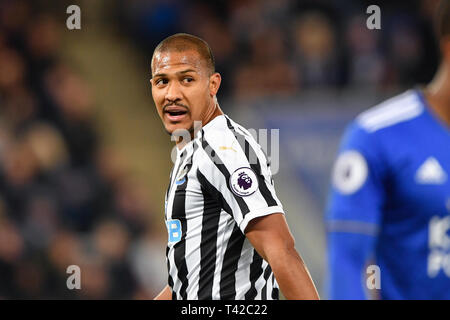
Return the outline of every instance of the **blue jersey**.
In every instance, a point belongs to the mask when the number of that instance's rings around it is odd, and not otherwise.
[[[332,184],[326,216],[328,242],[329,282],[329,298],[334,299],[365,299],[374,287],[368,285],[366,276],[372,276],[378,269],[379,283],[376,292],[381,299],[450,299],[450,128],[435,115],[419,90],[410,90],[360,114],[347,128],[333,169]],[[379,268],[367,270],[369,264]]]

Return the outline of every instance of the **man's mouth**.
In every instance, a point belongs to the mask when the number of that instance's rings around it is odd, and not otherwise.
[[[187,108],[179,106],[167,106],[169,107],[165,107],[164,110],[163,110],[169,120],[175,122],[180,121],[186,116],[188,112]]]

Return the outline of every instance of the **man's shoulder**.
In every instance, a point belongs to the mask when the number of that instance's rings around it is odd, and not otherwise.
[[[418,92],[414,90],[410,90],[386,100],[375,106],[359,114],[347,127],[341,143],[341,152],[350,149],[355,149],[365,153],[366,155],[371,154],[382,153],[388,156],[394,151],[405,146],[404,140],[419,133],[418,127],[422,127],[423,124],[421,115],[424,113],[424,105]]]
[[[224,114],[213,119],[213,123],[209,123],[203,130],[203,135],[202,139],[208,143],[212,148],[220,150],[230,150],[238,148],[241,144],[243,142],[247,140],[253,144],[255,142],[254,138],[246,128],[236,122],[226,115]]]
[[[227,118],[224,114],[216,117],[208,123],[202,128],[202,141],[205,141],[213,146],[217,143],[223,143],[230,139],[230,135],[228,133],[229,130],[227,126]]]
[[[229,170],[233,171],[238,168],[243,167],[248,167],[254,165],[258,167],[263,163],[267,162],[266,156],[264,151],[250,132],[227,116],[223,115],[215,118],[212,126],[208,124],[202,135],[200,141],[202,148],[205,152],[201,152],[201,156],[209,158],[207,163],[224,164]]]
[[[375,134],[379,132],[397,130],[402,128],[401,125],[415,120],[422,114],[424,107],[418,92],[412,89],[388,99],[366,110],[358,115],[350,125],[355,130],[361,130],[368,134]]]

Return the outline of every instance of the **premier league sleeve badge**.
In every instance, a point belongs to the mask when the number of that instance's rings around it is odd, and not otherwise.
[[[233,172],[234,173],[230,176],[229,183],[230,187],[233,193],[238,196],[243,197],[248,196],[254,193],[259,187],[257,175],[255,173],[251,168],[246,167],[242,167]]]

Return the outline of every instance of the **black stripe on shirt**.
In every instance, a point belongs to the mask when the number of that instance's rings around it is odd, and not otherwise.
[[[204,132],[202,129],[202,147],[210,159],[223,175],[225,177],[226,185],[229,191],[233,196],[237,203],[243,216],[249,212],[249,208],[245,202],[242,198],[234,194],[229,184],[230,174],[223,162],[213,149],[204,138]]]
[[[241,256],[242,247],[245,239],[236,223],[234,222],[233,230],[228,242],[223,259],[223,262],[221,267],[220,294],[221,299],[229,300],[231,299],[235,299],[236,295],[235,286],[235,276],[238,266],[238,262]],[[197,171],[197,177],[202,187],[202,189],[208,192],[210,196],[214,198],[220,204],[222,209],[226,212],[233,218],[233,214],[231,209],[224,197],[206,178],[198,169]]]
[[[181,229],[182,235],[180,241],[174,245],[174,261],[178,271],[177,273],[177,277],[182,284],[180,289],[177,294],[178,298],[185,299],[187,298],[186,289],[188,285],[188,281],[187,276],[188,272],[185,257],[186,247],[185,239],[187,227],[185,212],[186,188],[188,181],[188,177],[186,176],[184,183],[178,186],[175,192],[173,203],[172,215],[172,219],[178,219],[181,224]]]
[[[272,278],[272,299],[274,300],[278,300],[279,298],[279,289],[275,286],[276,282],[275,275],[273,275]]]
[[[245,238],[245,237],[235,222],[234,224],[233,231],[228,241],[226,250],[224,255],[221,273],[220,288],[220,296],[222,300],[232,300],[236,299],[236,272],[238,268],[238,264],[241,254]]]
[[[171,277],[170,272],[168,272],[168,284],[171,289],[173,288],[174,283],[173,280],[172,275]],[[169,252],[169,246],[166,247],[167,266],[167,270],[171,271],[170,270],[170,259],[168,258]],[[175,300],[176,299],[176,295],[174,298],[174,293],[172,289],[172,298]]]
[[[198,168],[197,171],[197,180],[198,178],[200,184],[209,194],[211,196],[219,203],[222,209],[226,212],[232,217],[233,217],[232,209],[224,198],[222,194],[211,184],[201,172]]]
[[[171,218],[180,220],[181,226],[181,231],[182,235],[180,241],[174,245],[174,260],[178,271],[177,276],[182,285],[179,292],[172,291],[176,298],[187,299],[187,293],[186,291],[189,284],[187,276],[188,272],[185,256],[186,250],[186,242],[185,240],[187,228],[185,205],[186,197],[186,189],[188,182],[188,176],[189,172],[192,167],[192,161],[186,165],[187,171],[184,182],[176,187],[174,198]],[[191,157],[194,156],[196,150],[195,145]],[[183,158],[186,155],[184,151],[180,157]],[[182,159],[179,161],[182,165]],[[177,171],[178,174],[179,169]]]
[[[268,280],[272,272],[271,268],[269,264],[268,263],[264,272],[264,274],[265,284],[262,290],[262,294],[261,299],[263,300],[267,300],[267,286]]]
[[[257,294],[256,286],[256,282],[259,278],[263,272],[263,270],[262,266],[263,260],[260,255],[255,251],[257,250],[253,250],[254,252],[253,258],[252,262],[250,266],[250,278],[251,286],[250,288],[245,295],[245,299],[248,300],[254,300]]]
[[[244,134],[239,133],[228,118],[226,118],[228,127],[233,133],[240,145],[246,156],[248,162],[258,178],[259,189],[266,202],[268,207],[274,206],[278,206],[278,204],[272,195],[266,184],[266,181],[262,173],[261,163],[257,154],[253,148],[249,143]]]
[[[204,201],[200,250],[201,257],[200,264],[199,281],[198,300],[212,299],[212,290],[215,270],[217,251],[217,237],[221,208],[217,200],[208,193],[204,187],[201,187]]]

